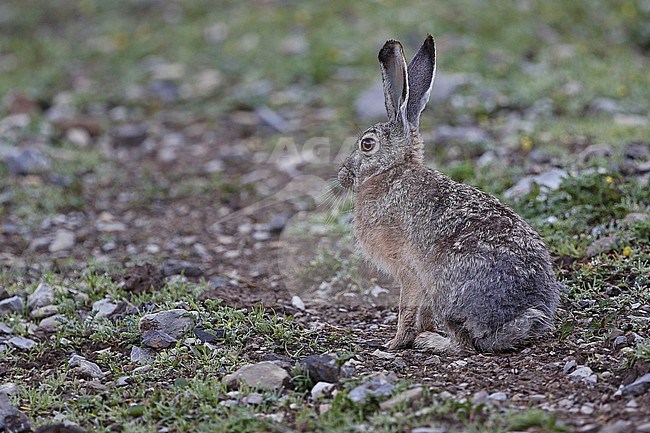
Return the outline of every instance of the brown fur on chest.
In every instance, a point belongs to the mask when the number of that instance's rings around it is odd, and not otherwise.
[[[404,236],[404,231],[394,213],[385,208],[390,205],[383,200],[382,188],[376,185],[370,184],[357,196],[357,202],[355,218],[355,235],[363,252],[374,263],[385,271],[395,276],[403,268],[399,265],[405,258],[407,242]]]

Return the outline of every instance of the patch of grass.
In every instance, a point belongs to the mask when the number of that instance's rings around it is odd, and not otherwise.
[[[594,172],[576,177],[571,176],[565,179],[557,190],[543,193],[537,187],[520,202],[516,204],[516,210],[536,227],[544,236],[552,250],[558,254],[578,257],[582,255],[587,245],[595,240],[591,231],[600,226],[604,227],[606,232],[612,232],[631,246],[646,248],[647,238],[640,237],[638,233],[644,234],[646,222],[640,221],[634,222],[632,232],[629,227],[615,224],[630,213],[647,211],[650,200],[650,194],[645,187],[633,181],[625,181],[619,176],[615,174]]]
[[[527,431],[532,428],[538,428],[534,431],[539,431],[545,433],[558,433],[570,431],[570,428],[566,425],[559,421],[557,416],[540,410],[530,410],[512,414],[507,417],[507,425],[508,431]]]

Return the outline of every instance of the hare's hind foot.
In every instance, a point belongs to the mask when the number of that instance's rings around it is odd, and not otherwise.
[[[548,313],[537,308],[530,308],[520,316],[503,325],[498,331],[489,334],[484,337],[474,341],[474,345],[478,351],[485,353],[493,353],[506,351],[518,348],[546,334],[552,327],[552,318]]]
[[[414,349],[421,351],[429,351],[437,354],[446,355],[455,355],[463,352],[462,346],[459,343],[448,337],[445,337],[435,332],[426,331],[419,334],[413,343]]]

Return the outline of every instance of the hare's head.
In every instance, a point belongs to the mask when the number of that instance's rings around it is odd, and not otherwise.
[[[419,135],[419,117],[429,99],[435,73],[435,44],[430,34],[407,67],[401,43],[394,40],[388,40],[378,54],[381,70],[388,121],[374,125],[360,135],[355,149],[343,164],[338,174],[339,183],[346,188],[355,188],[361,185],[367,180],[402,164],[408,163],[421,164],[423,153],[423,145]]]

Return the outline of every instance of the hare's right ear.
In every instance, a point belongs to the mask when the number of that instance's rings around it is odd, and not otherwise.
[[[406,125],[406,107],[408,102],[409,94],[407,65],[404,56],[402,46],[399,41],[392,40],[388,40],[380,51],[378,56],[380,64],[385,98],[385,104],[389,121],[398,121]]]
[[[434,77],[436,69],[435,48],[435,44],[432,37],[429,33],[423,44],[410,63],[408,67],[408,74],[410,93],[407,109],[407,118],[409,123],[417,127],[419,124],[420,115],[428,102],[433,85]]]

